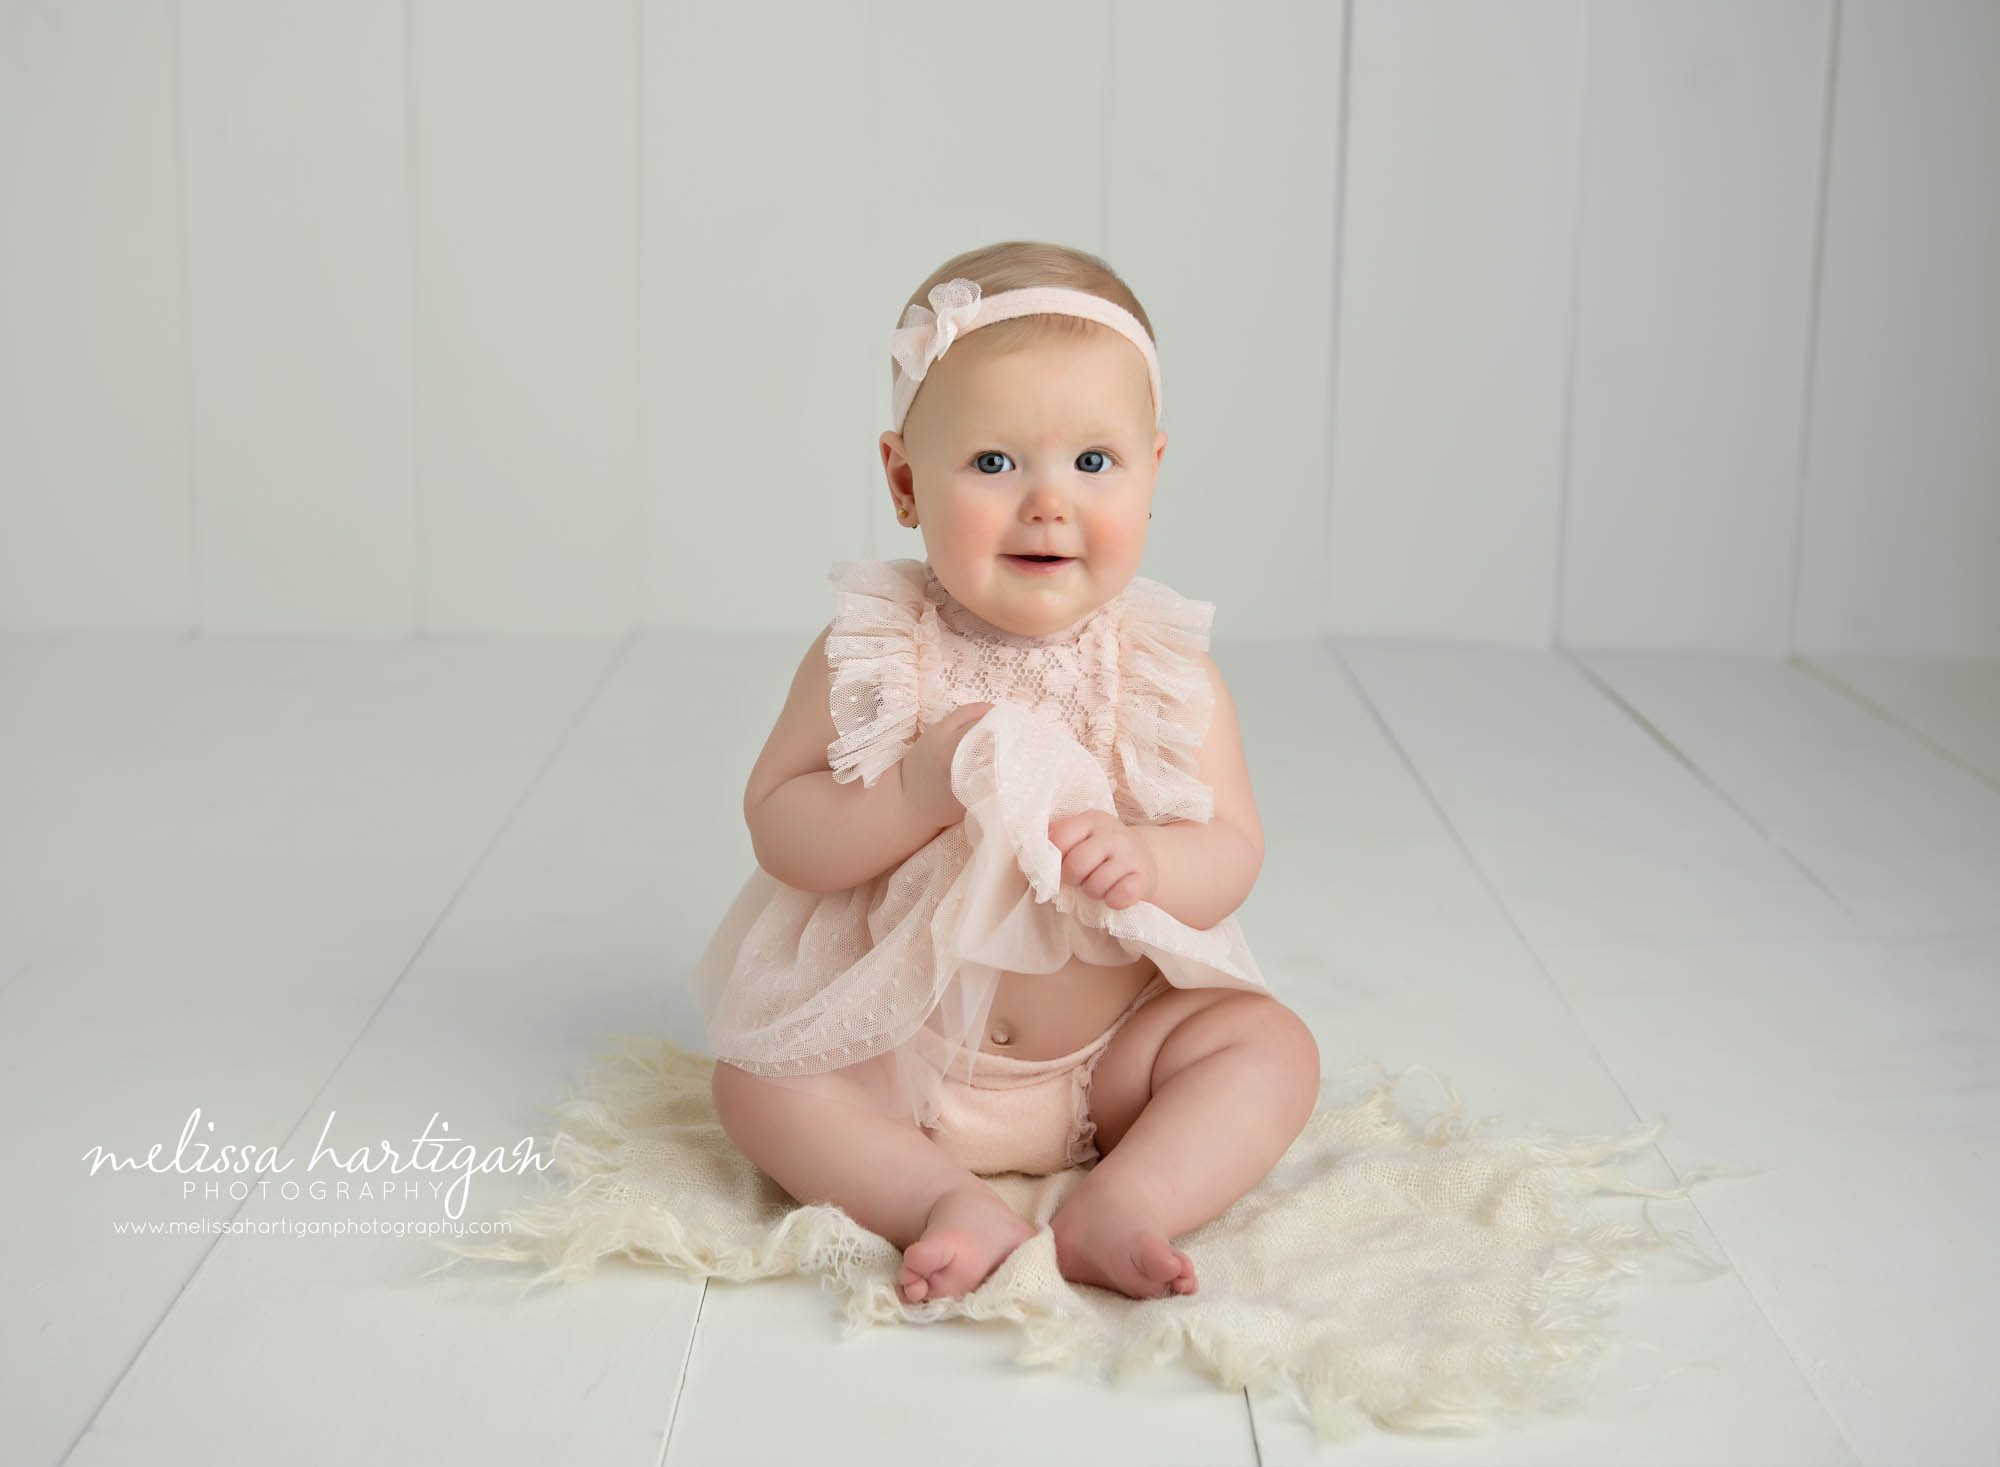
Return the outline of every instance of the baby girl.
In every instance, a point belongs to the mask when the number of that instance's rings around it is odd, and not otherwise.
[[[1212,608],[1137,574],[1163,448],[1158,360],[1143,306],[1103,260],[1060,246],[1009,241],[951,259],[917,290],[892,338],[892,426],[878,446],[898,521],[922,534],[924,559],[835,563],[836,616],[806,652],[743,796],[758,865],[699,964],[693,983],[707,1014],[718,1117],[733,1142],[794,1200],[833,1204],[904,1251],[898,1293],[909,1303],[964,1296],[1035,1231],[983,1177],[1090,1167],[1049,1221],[1063,1276],[1145,1299],[1195,1291],[1194,1266],[1169,1240],[1214,1219],[1265,1177],[1302,1129],[1319,1095],[1319,1053],[1307,1026],[1268,992],[1234,918],[1260,870],[1264,843],[1232,700],[1206,648]]]

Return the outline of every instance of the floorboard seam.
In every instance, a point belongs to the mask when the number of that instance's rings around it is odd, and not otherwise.
[[[671,1441],[678,1418],[679,1407],[684,1397],[693,1358],[698,1347],[699,1330],[711,1279],[704,1275],[695,1318],[691,1327],[663,1441],[657,1467],[665,1467],[670,1455]]]
[[[1867,925],[1859,915],[1772,831],[1767,828],[1722,788],[1695,759],[1679,748],[1670,737],[1594,669],[1568,648],[1557,648],[1556,653],[1567,661],[1610,702],[1702,783],[1725,807],[1776,851],[1859,928],[1865,930]]]
[[[1892,709],[1876,702],[1861,690],[1845,682],[1835,673],[1801,657],[1793,656],[1790,664],[1914,740],[1928,752],[1942,759],[1996,791],[2000,791],[2000,782],[1976,766],[1969,763],[1914,725],[1907,722]]]

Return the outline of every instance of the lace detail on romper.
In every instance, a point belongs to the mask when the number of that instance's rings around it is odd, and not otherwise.
[[[1156,581],[1136,576],[1120,593],[1067,628],[1044,635],[1021,635],[992,625],[958,601],[923,561],[837,562],[829,576],[836,589],[836,614],[827,639],[831,710],[838,737],[827,749],[835,780],[872,785],[924,731],[967,702],[1014,702],[1066,731],[1104,767],[1112,782],[1118,816],[1129,824],[1212,819],[1213,793],[1199,776],[1198,756],[1212,716],[1213,690],[1198,654],[1207,650],[1214,605],[1183,597]]]

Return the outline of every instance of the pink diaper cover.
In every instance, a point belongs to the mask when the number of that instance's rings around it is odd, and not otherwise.
[[[1034,1061],[982,1050],[971,1064],[972,1079],[965,1078],[969,1055],[962,1053],[945,1077],[938,1119],[925,1133],[976,1174],[1012,1171],[1041,1176],[1096,1161],[1100,1154],[1095,1144],[1096,1125],[1089,1115],[1090,1086],[1095,1067],[1118,1029],[1143,1005],[1174,985],[1158,972],[1125,1009],[1099,1036],[1070,1054]]]

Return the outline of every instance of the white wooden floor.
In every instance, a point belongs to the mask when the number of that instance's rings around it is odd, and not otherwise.
[[[1329,1074],[1361,1060],[1436,1068],[1504,1126],[1611,1134],[1665,1115],[1668,1132],[1633,1175],[1661,1186],[1702,1165],[1763,1176],[1711,1182],[1653,1214],[1735,1269],[1713,1282],[1665,1260],[1626,1286],[1591,1414],[1472,1439],[1373,1437],[1320,1452],[1291,1407],[1174,1373],[1118,1390],[1012,1364],[1008,1330],[959,1324],[840,1340],[833,1298],[806,1281],[713,1286],[629,1263],[529,1301],[460,1274],[418,1279],[438,1255],[423,1238],[269,1232],[299,1219],[436,1218],[438,1203],[183,1198],[178,1175],[83,1175],[86,1149],[168,1153],[197,1105],[214,1144],[347,1147],[416,1135],[433,1113],[482,1146],[531,1135],[610,1032],[660,1032],[701,1047],[683,975],[751,863],[739,792],[804,644],[644,636],[621,642],[166,639],[64,633],[0,640],[0,1093],[10,1246],[0,1330],[0,1457],[9,1463],[956,1463],[1991,1463],[2000,1460],[1991,1376],[2000,1362],[1996,1054],[2000,1033],[2000,667],[1839,658],[1808,666],[1695,654],[1527,654],[1402,643],[1221,643],[1268,832],[1267,866],[1241,919],[1275,988],[1315,1026]],[[135,1237],[116,1221],[205,1218],[268,1231]],[[486,1216],[522,1184],[479,1180],[466,1215]]]

